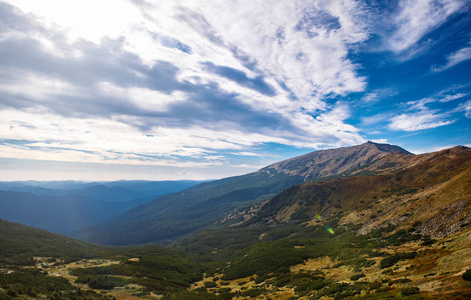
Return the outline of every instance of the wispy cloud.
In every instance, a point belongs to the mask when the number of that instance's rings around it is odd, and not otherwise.
[[[392,17],[391,22],[394,29],[391,35],[386,38],[387,47],[395,52],[402,52],[416,45],[419,40],[423,38],[426,34],[435,29],[445,22],[450,15],[459,11],[465,5],[465,1],[457,0],[403,0],[399,2],[398,11]]]
[[[398,94],[398,91],[391,88],[385,88],[381,89],[376,89],[369,92],[361,99],[361,103],[370,105],[372,104],[394,96]]]
[[[442,95],[438,95],[434,97],[419,99],[421,100],[411,101],[407,102],[406,105],[408,110],[423,110],[427,109],[426,106],[427,104],[438,103],[446,103],[451,101],[460,99],[469,95],[465,93],[455,93],[457,94]]]
[[[454,123],[453,115],[458,109],[452,109],[442,110],[437,108],[432,109],[428,106],[439,103],[446,103],[466,97],[468,94],[464,93],[446,94],[449,90],[444,90],[434,95],[434,96],[413,101],[409,101],[404,104],[408,113],[399,114],[392,118],[388,127],[392,130],[405,131],[415,131],[440,127]]]
[[[427,129],[434,128],[451,124],[455,121],[451,120],[442,120],[447,118],[449,116],[445,114],[440,114],[435,111],[424,110],[415,113],[405,114],[401,114],[394,117],[389,125],[390,130],[410,131],[414,131]]]
[[[460,49],[457,51],[450,54],[447,58],[447,63],[440,67],[432,67],[432,71],[436,72],[440,72],[448,69],[463,62],[471,59],[471,47],[468,46]]]

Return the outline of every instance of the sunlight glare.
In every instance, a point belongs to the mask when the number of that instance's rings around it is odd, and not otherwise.
[[[125,1],[107,0],[94,1],[92,0],[72,1],[54,0],[16,0],[15,4],[19,9],[26,13],[31,13],[42,19],[46,25],[55,27],[59,26],[67,31],[71,40],[76,40],[82,38],[97,43],[105,36],[115,38],[121,35],[134,24],[142,20],[142,16],[137,8],[129,2]]]

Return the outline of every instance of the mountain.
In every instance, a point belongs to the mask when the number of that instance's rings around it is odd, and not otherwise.
[[[183,191],[157,198],[144,205],[135,208],[102,226],[91,228],[84,231],[82,237],[88,240],[101,244],[121,245],[130,244],[142,244],[152,242],[160,242],[181,237],[195,232],[208,226],[212,226],[229,212],[242,206],[261,202],[275,195],[288,187],[319,178],[348,176],[387,169],[397,169],[401,167],[399,157],[413,157],[414,155],[399,147],[385,144],[378,144],[370,142],[361,145],[336,149],[318,151],[270,165],[256,172],[241,176],[227,178],[215,181],[200,184]],[[392,155],[397,158],[394,163],[389,163],[386,158]]]
[[[457,147],[434,153],[419,155],[408,158],[408,166],[396,171],[373,176],[357,176],[315,183],[306,183],[288,188],[268,201],[258,209],[255,215],[260,220],[271,223],[298,222],[314,222],[318,216],[322,218],[335,215],[340,217],[339,223],[350,223],[363,225],[358,233],[365,234],[375,229],[401,224],[408,226],[416,222],[423,224],[416,229],[418,233],[436,238],[442,238],[458,231],[471,223],[471,204],[470,200],[471,188],[471,148]]]
[[[106,220],[117,216],[127,211],[132,208],[144,203],[144,200],[136,200],[116,203],[101,201],[80,196],[74,195],[63,196],[37,195],[30,193],[21,193],[0,191],[0,218],[10,221],[22,223],[28,225],[71,236],[78,230],[82,228],[98,224]]]
[[[96,182],[58,181],[48,182],[30,181],[22,182],[0,182],[0,218],[33,226],[74,237],[79,229],[96,225],[104,221],[117,216],[135,207],[143,204],[161,195],[178,191],[193,186],[202,181],[130,181]]]
[[[183,249],[199,255],[212,264],[205,277],[196,287],[209,287],[206,292],[213,294],[224,292],[233,296],[263,299],[437,299],[470,299],[471,291],[471,149],[460,146],[432,153],[417,155],[389,155],[371,165],[372,174],[355,176],[305,183],[291,187],[263,202],[236,211],[223,218],[225,226],[200,232],[176,244]],[[204,282],[217,282],[209,286]],[[195,288],[192,293],[197,294],[199,289]]]
[[[262,169],[258,173],[274,174],[283,173],[292,176],[300,176],[305,181],[315,178],[324,178],[334,176],[339,176],[354,175],[361,172],[361,170],[372,165],[391,153],[412,155],[411,153],[397,146],[386,144],[380,144],[369,142],[361,145],[344,148],[316,151],[297,157],[276,163]]]
[[[49,232],[45,230],[28,226],[21,224],[0,219],[0,264],[21,264],[30,261],[35,256],[57,257],[66,260],[79,260],[85,258],[95,258],[107,254],[104,248],[86,242],[73,239],[62,235]]]
[[[122,181],[104,182],[90,182],[68,181],[54,181],[50,182],[32,181],[0,182],[0,190],[15,192],[23,192],[32,193],[36,195],[65,196],[72,195],[76,195],[98,200],[110,202],[124,202],[137,199],[145,199],[150,200],[159,196],[176,192],[193,186],[203,181],[192,181],[188,180],[176,181],[146,181],[140,180],[128,181],[120,180]]]

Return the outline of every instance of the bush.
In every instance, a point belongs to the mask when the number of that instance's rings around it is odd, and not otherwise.
[[[399,258],[395,255],[384,258],[380,262],[380,268],[382,269],[386,268],[391,267],[396,264],[399,260]]]
[[[361,273],[363,274],[357,274],[353,276],[350,278],[352,281],[356,281],[363,277],[365,277],[365,274]]]
[[[471,281],[471,269],[468,269],[464,274],[463,272],[462,278],[467,281]]]
[[[409,288],[405,288],[401,289],[401,292],[403,296],[408,296],[418,294],[420,293],[420,289],[416,287],[407,287]]]
[[[212,281],[207,281],[209,282],[204,282],[204,286],[207,288],[213,288],[217,286],[217,285],[216,283]]]
[[[253,298],[257,297],[267,292],[267,290],[263,288],[254,288],[249,290],[248,290],[241,293],[242,296]]]
[[[89,287],[95,289],[112,289],[116,286],[123,286],[129,283],[127,280],[118,277],[108,276],[98,276],[91,278],[91,279],[88,283]]]
[[[386,268],[391,267],[397,263],[398,261],[406,259],[412,259],[416,257],[417,253],[418,252],[409,252],[407,253],[399,253],[392,256],[389,256],[385,258],[380,261],[380,268],[382,269]]]

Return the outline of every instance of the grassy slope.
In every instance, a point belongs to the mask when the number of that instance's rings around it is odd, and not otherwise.
[[[471,182],[471,152],[464,148],[455,148],[436,153],[419,156],[405,169],[381,176],[362,176],[319,183],[309,183],[287,189],[263,206],[256,217],[242,225],[222,230],[203,232],[183,242],[181,246],[194,252],[199,252],[212,268],[208,276],[193,293],[205,295],[202,290],[206,289],[211,293],[221,293],[228,296],[249,296],[251,290],[260,297],[285,294],[286,297],[310,295],[313,299],[327,295],[336,298],[345,298],[361,295],[366,298],[387,298],[402,297],[415,299],[422,297],[460,299],[468,297],[471,284],[461,279],[461,275],[471,264],[471,215],[470,210]],[[327,226],[333,228],[334,234],[327,233]],[[217,281],[216,286],[204,282]],[[429,236],[437,238],[435,243]]]
[[[156,246],[111,248],[98,246],[21,224],[8,222],[0,219],[0,299],[10,299],[4,295],[28,296],[51,296],[55,293],[61,297],[73,299],[80,298],[81,293],[94,299],[107,298],[105,294],[95,293],[89,288],[107,290],[116,286],[138,285],[144,288],[144,294],[151,292],[158,294],[165,294],[187,289],[192,282],[202,279],[203,272],[201,266],[184,253]],[[111,261],[109,265],[96,266],[88,259]],[[45,271],[62,274],[66,277],[48,276]],[[74,283],[75,278],[81,283],[81,291]],[[42,262],[46,262],[46,266],[40,266],[37,259]],[[29,295],[30,287],[34,288]]]
[[[84,258],[91,258],[107,255],[106,249],[86,242],[76,240],[57,234],[51,233],[45,230],[39,229],[16,223],[8,222],[0,219],[0,252],[0,262],[7,263],[16,263],[29,260],[34,256],[54,257],[64,260],[76,260]]]

